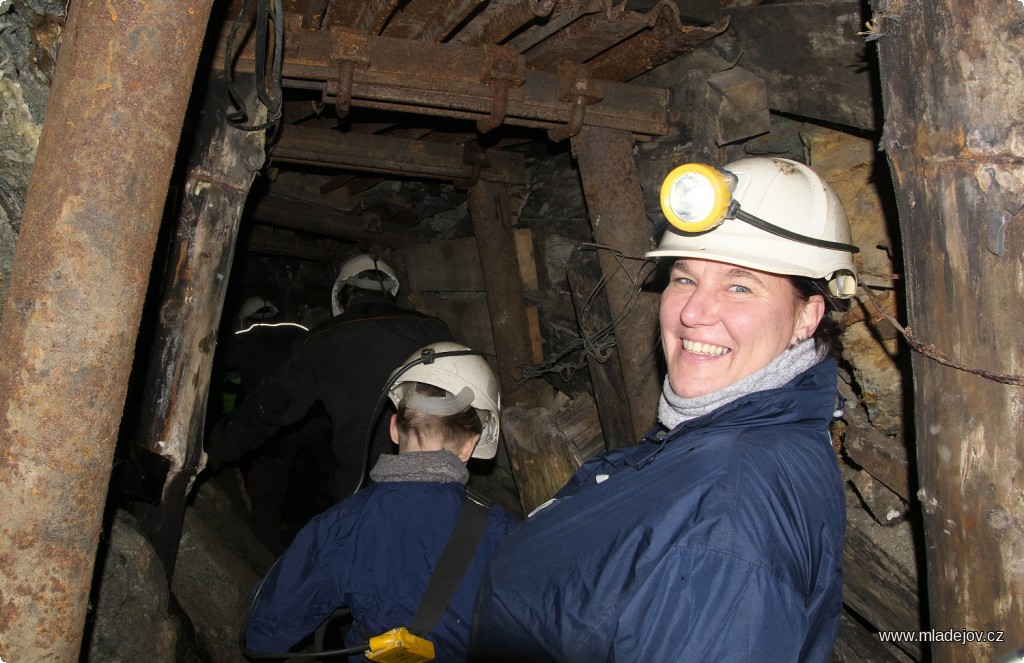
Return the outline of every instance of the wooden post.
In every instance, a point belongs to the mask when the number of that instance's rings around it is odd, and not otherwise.
[[[640,258],[653,247],[636,166],[633,157],[633,140],[630,132],[586,126],[572,140],[572,148],[578,161],[595,241],[632,257]],[[635,439],[639,440],[655,423],[661,384],[656,358],[658,333],[657,316],[658,299],[652,293],[641,293],[629,315],[615,330],[626,390],[622,396],[629,402]],[[601,266],[608,277],[607,296],[613,315],[625,309],[641,285],[630,280],[640,271],[640,262],[631,260],[622,265],[609,252],[601,252]]]
[[[209,85],[204,110],[185,182],[166,272],[157,330],[145,379],[140,418],[140,443],[149,451],[170,460],[160,504],[136,503],[134,510],[168,574],[172,576],[185,513],[187,493],[199,469],[210,377],[219,325],[241,217],[250,186],[266,158],[264,131],[245,131],[227,124],[228,97],[223,76],[215,75]],[[249,111],[255,106],[255,91],[250,94]],[[258,124],[266,114],[263,108],[253,122]]]
[[[989,0],[942,0],[930,3],[875,1],[875,18],[868,24],[879,50],[886,121],[882,141],[894,178],[903,241],[909,326],[915,336],[971,367],[1018,375],[1024,372],[1024,339],[1019,328],[1024,315],[1024,234],[1021,229],[1024,194],[1024,129],[1017,120],[1024,115],[1024,73],[1019,56],[1024,49],[1020,4]],[[947,366],[917,352],[913,358],[914,408],[921,507],[924,515],[930,625],[935,630],[1002,632],[1002,642],[932,642],[934,661],[988,661],[1024,643],[1024,439],[1024,388]]]
[[[625,398],[626,387],[623,381],[618,349],[611,346],[605,359],[600,360],[588,352],[586,357],[606,448],[610,450],[632,445],[635,441],[632,422],[632,416]],[[601,280],[601,269],[597,255],[592,252],[576,252],[566,268],[571,297],[575,306],[578,322],[582,333],[591,333],[613,324],[605,293],[595,291]]]
[[[480,180],[469,189],[469,208],[472,219],[487,300],[503,401],[507,404],[525,403],[531,401],[529,392],[524,387],[516,388],[515,372],[518,367],[532,362],[532,351],[513,227],[514,221],[506,184]]]
[[[0,588],[0,656],[8,661],[78,660],[110,471],[154,249],[177,146],[212,2],[80,0],[71,4],[26,204],[0,332]]]

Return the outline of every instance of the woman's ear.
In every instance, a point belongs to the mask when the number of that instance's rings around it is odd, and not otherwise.
[[[792,341],[794,344],[804,339],[812,337],[825,313],[825,303],[824,298],[820,295],[812,295],[804,302],[797,314],[796,324]]]

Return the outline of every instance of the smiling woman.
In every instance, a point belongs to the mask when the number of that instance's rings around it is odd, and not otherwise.
[[[674,225],[649,257],[672,261],[660,308],[660,327],[668,371],[659,408],[659,424],[639,445],[607,453],[586,463],[548,506],[531,515],[494,553],[480,589],[471,642],[473,661],[828,661],[837,634],[842,602],[842,554],[845,524],[845,500],[828,430],[836,407],[836,332],[830,317],[857,288],[847,219],[832,189],[805,165],[782,159],[756,158],[735,162],[718,171],[709,167],[676,169],[687,177],[720,178],[720,187],[665,186],[674,196],[724,194],[730,199],[697,206],[668,196],[666,215]],[[687,212],[702,209],[699,230],[688,231]]]

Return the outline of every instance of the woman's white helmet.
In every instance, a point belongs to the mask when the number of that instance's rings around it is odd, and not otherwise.
[[[857,277],[851,247],[843,250],[818,246],[774,234],[740,219],[729,217],[705,230],[689,232],[671,226],[666,230],[657,249],[647,252],[646,257],[692,257],[735,264],[775,274],[828,279],[833,294],[846,298],[856,294]],[[847,216],[834,190],[810,168],[796,161],[772,157],[754,157],[733,162],[719,169],[730,181],[732,199],[742,211],[792,234],[839,245],[851,245],[851,235]],[[670,186],[671,173],[663,189],[663,205],[670,220],[674,223],[671,209],[666,208],[666,188]]]
[[[472,458],[491,459],[496,454],[500,431],[500,390],[497,377],[483,356],[467,347],[453,342],[436,342],[422,348],[410,356],[402,366],[394,371],[389,381],[388,396],[397,407],[406,396],[409,383],[425,383],[443,389],[451,394],[450,400],[457,402],[463,399],[477,411],[483,426],[480,440],[472,454]]]
[[[387,292],[393,297],[397,294],[400,284],[396,272],[386,263],[377,256],[369,254],[357,254],[347,259],[342,265],[332,289],[332,311],[335,316],[343,312],[342,307],[338,301],[338,297],[343,287],[347,285],[366,290]],[[375,271],[382,273],[385,278],[373,278],[360,276],[363,272]]]

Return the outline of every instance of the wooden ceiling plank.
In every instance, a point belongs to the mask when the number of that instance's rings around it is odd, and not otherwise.
[[[469,163],[468,152],[465,146],[364,134],[346,134],[335,131],[297,127],[284,127],[278,140],[271,150],[271,161],[322,165],[359,171],[445,180],[471,180],[474,167]],[[524,161],[521,155],[492,151],[485,153],[489,165],[480,169],[479,179],[515,184],[526,184]]]
[[[583,16],[602,11],[602,0],[560,0],[545,21],[532,26],[509,39],[506,44],[520,53],[524,53],[532,47],[561,30]]]
[[[542,20],[544,17],[534,13],[539,3],[535,0],[491,0],[471,21],[464,26],[450,39],[450,43],[466,46],[478,46],[484,44],[499,44],[529,24]]]
[[[390,246],[401,246],[405,240],[405,228],[381,223],[369,224],[358,215],[339,211],[325,205],[313,205],[289,198],[269,195],[258,199],[252,210],[252,219],[258,223],[346,241],[365,242],[375,238]]]
[[[653,17],[653,24],[651,28],[640,32],[587,62],[594,77],[628,81],[661,65],[694,48],[725,31],[730,21],[725,17],[706,27],[689,26],[681,23],[678,9],[674,4],[662,2],[648,15]]]
[[[584,62],[649,27],[646,16],[632,11],[615,11],[610,16],[602,12],[583,17],[527,51],[524,56],[529,67],[535,69],[548,69],[557,61],[563,59],[575,62]]]
[[[387,37],[435,42],[443,41],[487,0],[411,0],[400,8],[382,33]]]
[[[326,21],[327,25],[340,26],[356,29],[366,33],[375,35],[380,33],[394,13],[397,4],[402,0],[334,0],[328,9],[326,15]]]

